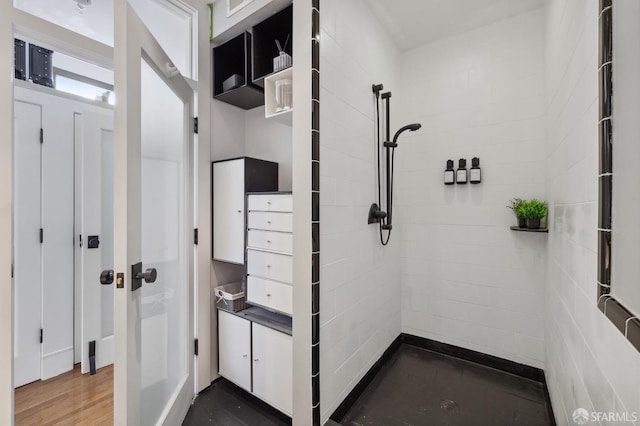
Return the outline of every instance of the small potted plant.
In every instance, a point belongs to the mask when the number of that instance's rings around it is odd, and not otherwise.
[[[532,199],[524,204],[522,208],[523,213],[527,223],[527,227],[531,229],[540,229],[540,222],[547,214],[548,210],[546,201],[545,203],[536,199]]]
[[[510,204],[506,207],[513,211],[517,219],[518,223],[518,227],[522,228],[526,228],[527,226],[523,208],[526,203],[526,201],[522,199],[518,198],[513,198],[515,199],[510,200]]]

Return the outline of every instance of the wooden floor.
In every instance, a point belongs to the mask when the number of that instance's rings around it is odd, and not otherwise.
[[[81,375],[79,365],[72,371],[46,381],[40,381],[26,385],[15,390],[15,422],[17,426],[30,425],[113,425],[113,366],[102,368],[93,376]]]

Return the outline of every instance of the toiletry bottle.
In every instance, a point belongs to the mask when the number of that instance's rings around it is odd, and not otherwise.
[[[446,168],[444,172],[444,181],[445,185],[453,185],[455,182],[455,177],[454,164],[453,160],[447,160],[447,163]]]
[[[477,184],[481,182],[481,170],[479,164],[480,161],[478,157],[474,157],[472,160],[472,166],[469,172],[469,180],[471,184]]]
[[[467,174],[466,163],[466,159],[459,159],[459,166],[457,170],[456,177],[456,183],[461,184],[466,184],[467,182]]]

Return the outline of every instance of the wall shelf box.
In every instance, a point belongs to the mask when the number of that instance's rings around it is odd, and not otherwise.
[[[252,78],[254,84],[261,87],[265,87],[265,77],[273,73],[273,59],[280,54],[275,42],[277,40],[283,45],[284,50],[287,54],[292,55],[293,6],[291,5],[274,14],[270,17],[252,27],[252,50],[253,54],[252,69]],[[284,45],[288,38],[288,43]]]
[[[251,80],[251,67],[252,62],[251,45],[251,33],[245,32],[221,45],[213,48],[213,98],[228,103],[247,110],[263,105],[264,103],[263,89],[253,84]],[[225,91],[223,89],[223,83],[228,79],[235,75],[239,75],[243,84],[238,87]]]
[[[528,232],[547,233],[549,232],[548,228],[531,229],[529,228],[521,228],[517,226],[511,226],[510,229],[514,231]]]
[[[288,68],[268,76],[264,79],[265,115],[266,118],[271,118],[289,126],[292,125],[293,106],[287,110],[281,111],[276,111],[276,81],[286,79],[293,80],[293,67]]]

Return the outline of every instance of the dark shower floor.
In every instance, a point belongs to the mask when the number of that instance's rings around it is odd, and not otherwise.
[[[340,422],[343,426],[370,425],[390,426],[401,425],[414,425],[418,426],[437,425],[483,426],[498,425],[530,425],[535,426],[554,425],[553,415],[547,405],[545,386],[541,383],[477,364],[403,343],[381,369]]]

